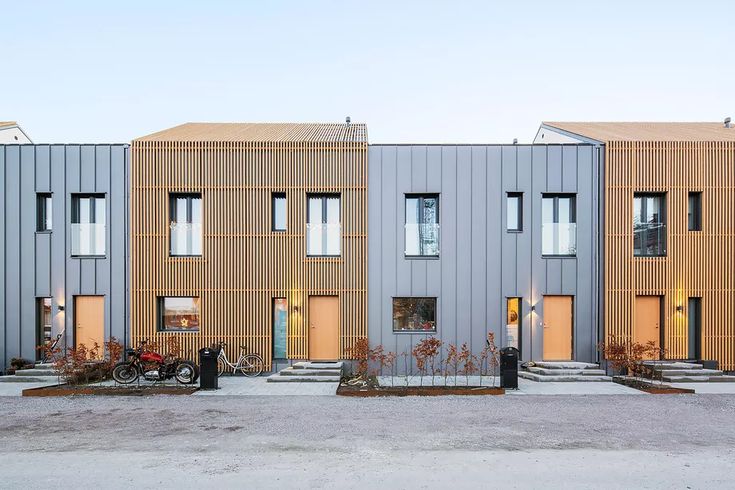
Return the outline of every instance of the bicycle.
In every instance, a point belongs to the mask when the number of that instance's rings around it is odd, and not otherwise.
[[[264,362],[262,358],[257,354],[245,354],[246,346],[240,346],[241,350],[238,359],[234,364],[230,362],[226,355],[225,348],[227,344],[221,341],[218,343],[219,349],[219,354],[217,359],[218,377],[222,376],[227,368],[232,369],[234,375],[239,370],[244,376],[251,377],[259,376],[263,372]]]

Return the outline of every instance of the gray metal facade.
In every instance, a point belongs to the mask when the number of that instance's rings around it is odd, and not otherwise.
[[[0,145],[0,216],[5,217],[0,230],[0,310],[1,331],[0,340],[0,371],[6,368],[11,358],[19,356],[31,360],[35,359],[36,335],[36,298],[52,297],[52,334],[65,333],[62,342],[68,346],[74,345],[74,296],[79,295],[104,295],[105,337],[115,336],[123,342],[126,338],[126,327],[128,319],[127,287],[128,283],[128,171],[129,154],[128,145]],[[71,201],[74,193],[104,194],[106,207],[106,255],[101,257],[71,257]],[[52,231],[36,232],[37,193],[52,193]]]
[[[564,145],[370,145],[369,150],[368,204],[369,208],[368,246],[369,250],[368,310],[370,343],[398,353],[409,352],[415,343],[428,335],[434,335],[446,343],[468,344],[476,354],[484,347],[487,332],[494,332],[498,346],[505,346],[506,297],[522,297],[521,347],[523,360],[541,360],[543,353],[543,295],[573,295],[573,356],[575,360],[593,362],[598,358],[596,349],[601,325],[600,290],[600,197],[601,153],[597,147],[583,144]],[[440,251],[438,258],[407,258],[404,254],[405,195],[414,193],[439,194]],[[576,195],[577,250],[575,257],[543,257],[541,245],[542,197],[544,193],[572,193]],[[424,296],[437,298],[436,334],[392,332],[392,297]],[[523,192],[523,232],[517,233],[506,232],[506,196],[508,192]]]

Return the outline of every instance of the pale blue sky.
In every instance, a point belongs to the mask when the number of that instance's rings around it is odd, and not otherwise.
[[[510,2],[352,1],[135,1],[45,2],[0,0],[0,120],[18,120],[35,142],[120,142],[188,121],[265,122],[269,121],[342,122],[347,114],[356,122],[367,122],[371,142],[490,142],[531,141],[541,120],[719,120],[735,112],[735,1],[516,1]]]

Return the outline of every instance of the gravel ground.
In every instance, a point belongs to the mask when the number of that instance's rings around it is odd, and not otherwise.
[[[31,484],[57,484],[64,475],[74,479],[76,488],[94,488],[103,477],[107,488],[127,487],[131,482],[196,487],[204,476],[226,487],[257,485],[262,488],[282,487],[363,488],[379,484],[387,488],[431,488],[448,484],[478,484],[482,479],[516,488],[544,485],[548,488],[631,488],[732,488],[735,484],[735,395],[595,396],[530,396],[355,399],[335,397],[187,397],[123,398],[0,398],[0,473],[4,488],[27,487]]]

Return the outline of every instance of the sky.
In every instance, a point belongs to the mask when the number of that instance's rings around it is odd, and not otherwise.
[[[606,1],[335,1],[66,1],[0,0],[0,120],[17,120],[35,143],[119,143],[185,122],[344,122],[346,116],[368,124],[370,143],[484,143],[531,142],[541,121],[720,121],[735,114],[735,4],[732,0]]]

